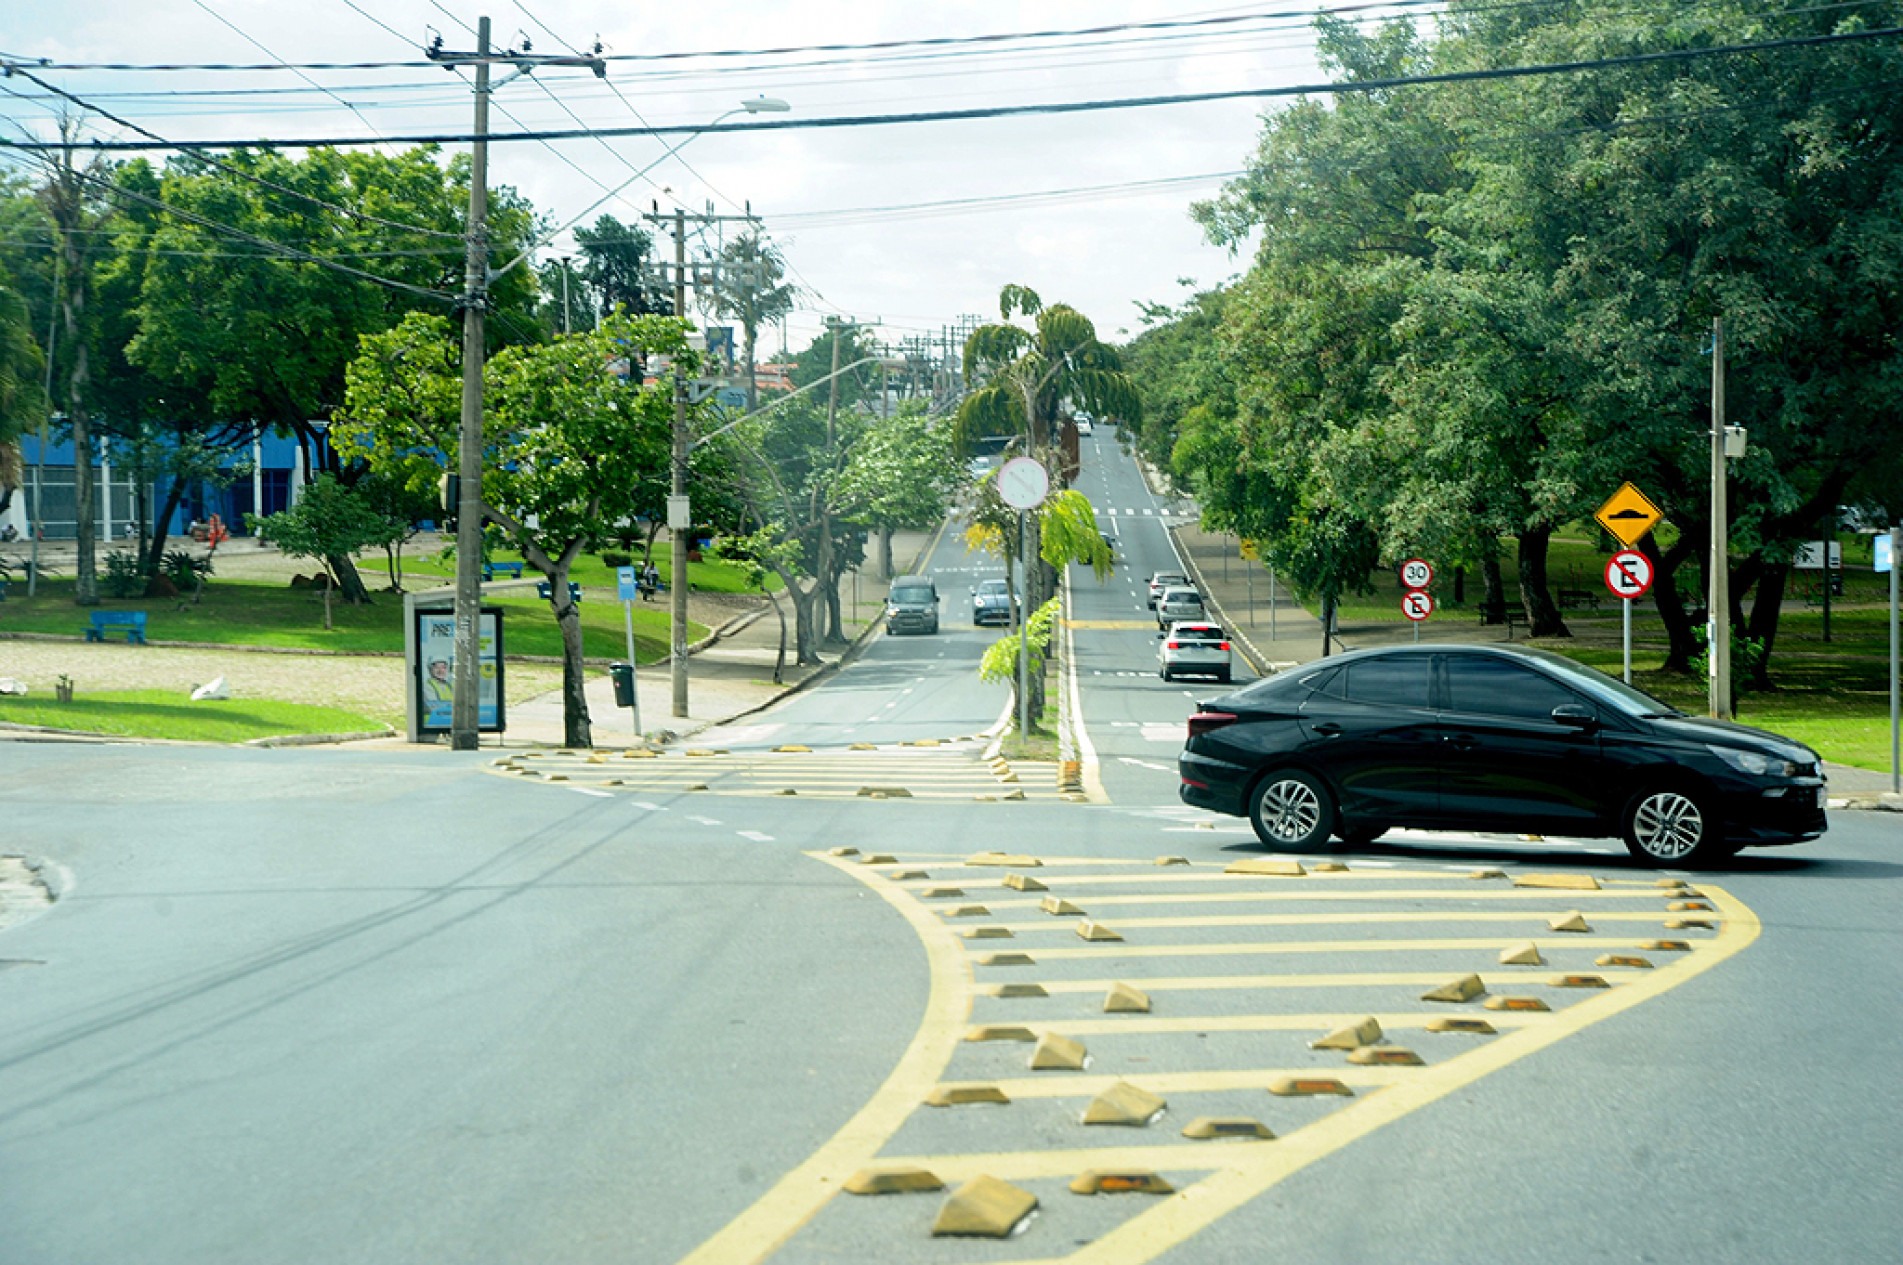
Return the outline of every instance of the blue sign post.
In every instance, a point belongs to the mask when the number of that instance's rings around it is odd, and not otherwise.
[[[639,596],[639,584],[636,567],[630,565],[616,568],[618,598],[623,601],[626,636],[627,662],[629,666],[634,733],[637,740],[642,736],[638,694],[638,668],[635,656],[635,645],[632,626],[632,606]]]

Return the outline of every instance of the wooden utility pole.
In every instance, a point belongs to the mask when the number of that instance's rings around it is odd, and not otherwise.
[[[1714,317],[1712,328],[1711,481],[1711,526],[1708,585],[1708,612],[1709,714],[1716,719],[1732,719],[1728,594],[1728,542],[1725,437],[1725,373],[1722,317]]]

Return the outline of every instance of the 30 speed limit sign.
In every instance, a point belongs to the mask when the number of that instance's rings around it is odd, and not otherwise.
[[[1634,550],[1622,550],[1613,554],[1606,565],[1604,576],[1607,587],[1615,597],[1630,600],[1643,596],[1651,587],[1654,576],[1652,563],[1644,554]]]
[[[1426,620],[1433,613],[1434,601],[1430,594],[1423,591],[1411,591],[1403,596],[1401,604],[1403,613],[1409,620],[1417,622]]]
[[[1434,576],[1434,569],[1425,559],[1411,558],[1402,563],[1399,571],[1401,582],[1405,588],[1413,590],[1423,590],[1431,587]]]

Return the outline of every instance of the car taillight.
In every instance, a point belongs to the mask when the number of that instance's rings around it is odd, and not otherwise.
[[[1181,643],[1172,641],[1166,643],[1166,648],[1172,650],[1176,650],[1181,648]]]
[[[1224,651],[1227,652],[1231,650],[1231,646],[1228,641],[1224,641],[1219,644],[1219,648]]]
[[[1239,718],[1236,714],[1204,711],[1193,714],[1188,720],[1188,736],[1192,738],[1215,730],[1236,722]]]

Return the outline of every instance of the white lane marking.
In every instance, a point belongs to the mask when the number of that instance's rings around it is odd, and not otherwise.
[[[756,842],[766,842],[773,841],[773,836],[768,835],[758,831],[750,830],[743,830],[737,832],[740,836]]]
[[[1145,760],[1125,756],[1121,756],[1117,759],[1122,763],[1156,771],[1169,772],[1175,771],[1168,766]]]
[[[651,812],[666,811],[666,809],[655,804],[641,801],[630,801],[630,805],[635,808]]]
[[[724,824],[719,820],[702,816],[690,815],[688,819],[700,824],[711,825],[719,825]]]
[[[573,786],[567,788],[574,793],[591,797],[610,798],[614,797],[611,792]]]

